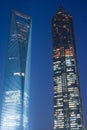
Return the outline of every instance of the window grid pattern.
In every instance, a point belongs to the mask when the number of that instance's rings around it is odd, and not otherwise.
[[[12,15],[10,32],[9,39],[7,57],[7,61],[6,68],[4,85],[3,96],[2,107],[2,111],[0,125],[0,130],[28,130],[29,128],[29,99],[30,93],[29,95],[30,87],[30,62],[31,44],[31,19],[30,17],[15,10],[13,10]]]
[[[54,75],[53,73],[54,89],[54,130],[83,130],[83,119],[82,108],[81,97],[79,79],[77,64],[77,61],[74,36],[73,30],[73,26],[72,17],[67,11],[62,8],[60,8],[56,15],[53,19],[52,24],[53,43],[53,69]]]

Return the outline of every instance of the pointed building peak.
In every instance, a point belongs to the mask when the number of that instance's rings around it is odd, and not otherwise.
[[[56,15],[64,14],[72,16],[71,15],[64,7],[63,4],[63,0],[60,0],[58,7],[58,9],[56,13]]]
[[[59,8],[63,8],[62,4],[62,0],[60,0]]]
[[[60,0],[59,7],[58,8],[58,12],[60,10],[64,11],[65,10],[63,6],[63,0]]]

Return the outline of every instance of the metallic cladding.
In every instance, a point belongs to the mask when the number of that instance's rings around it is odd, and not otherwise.
[[[7,58],[6,68],[5,75],[4,88],[3,92],[2,111],[0,126],[0,130],[29,130],[29,109],[30,83],[30,67],[31,43],[31,30],[32,26],[31,19],[30,17],[15,10],[13,10],[12,15],[10,32],[9,37],[8,47]]]

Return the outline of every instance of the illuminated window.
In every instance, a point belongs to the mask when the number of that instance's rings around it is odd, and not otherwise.
[[[71,56],[75,55],[74,54],[73,51],[69,49],[65,49],[65,55],[66,57]]]
[[[20,99],[21,95],[20,90],[16,90],[18,91],[6,91],[5,102],[8,103],[13,103],[20,104],[21,100],[20,102],[21,97]]]
[[[73,69],[71,68],[66,68],[66,71],[69,72],[73,71]]]
[[[61,61],[56,61],[58,62],[54,62],[53,65],[53,70],[56,71],[61,70]]]
[[[76,80],[76,74],[72,73],[69,73],[67,76],[67,85],[70,86],[71,84],[75,84]]]
[[[63,28],[66,28],[66,25],[63,25]]]
[[[5,127],[8,129],[10,128],[8,127],[13,127],[20,126],[20,121],[19,123],[20,117],[20,115],[14,112],[13,114],[13,112],[9,115],[5,115],[5,118],[4,116],[2,127],[6,128]],[[8,121],[9,119],[9,123]]]
[[[60,49],[58,47],[55,51],[54,49],[54,56],[52,57],[56,58],[59,58],[60,56]]]
[[[29,96],[25,91],[24,93],[24,106],[25,104],[27,108],[28,106],[29,100]]]

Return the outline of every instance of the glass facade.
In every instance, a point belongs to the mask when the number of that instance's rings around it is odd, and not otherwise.
[[[13,10],[12,15],[10,32],[9,37],[8,49],[7,56],[7,61],[5,75],[4,88],[3,93],[2,110],[0,126],[0,130],[29,130],[29,99],[30,93],[29,95],[30,87],[30,68],[31,42],[31,29],[32,24],[31,17],[30,17],[15,10]]]
[[[54,130],[82,130],[84,129],[83,122],[82,103],[81,98],[80,87],[78,69],[77,64],[77,60],[75,42],[74,36],[73,25],[72,16],[62,7],[60,7],[58,11],[52,21],[52,26],[53,44],[53,71],[54,89]]]

